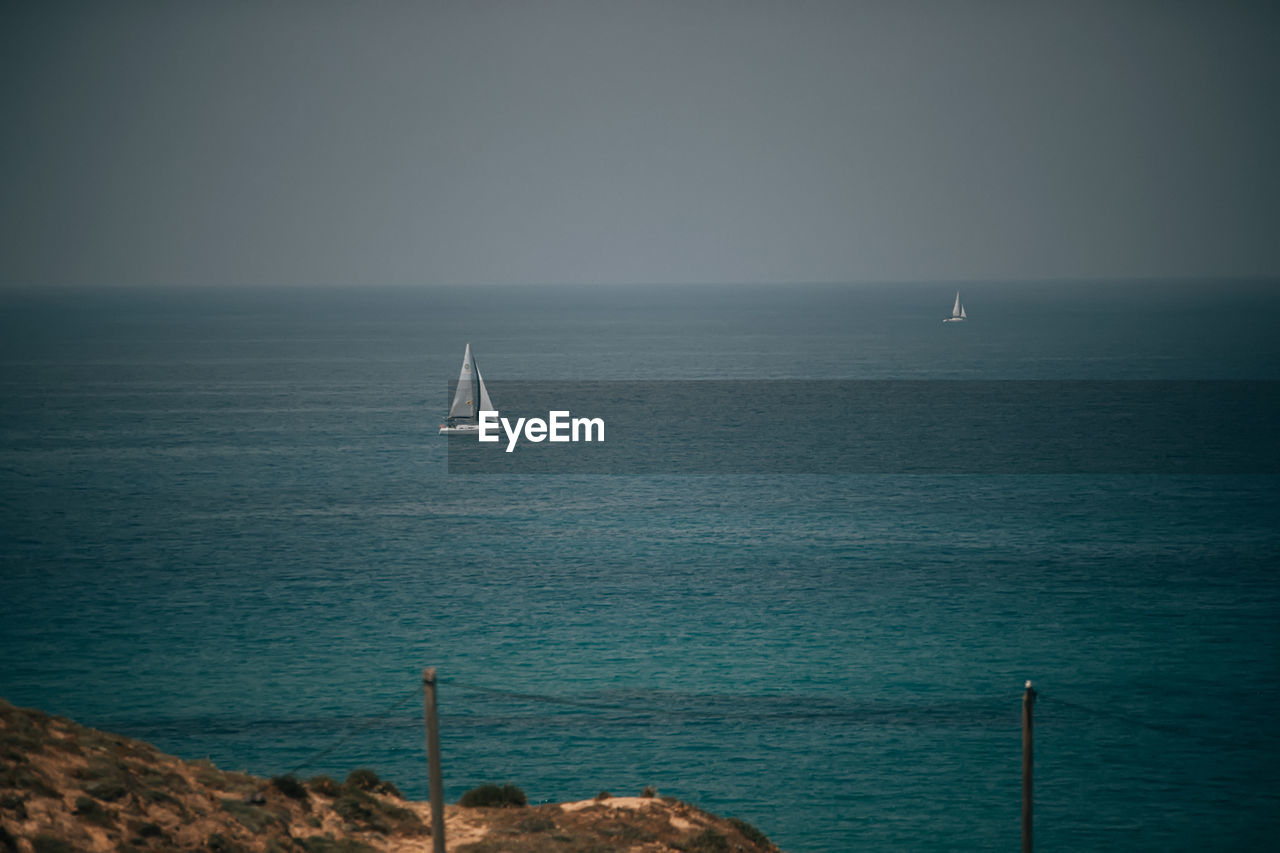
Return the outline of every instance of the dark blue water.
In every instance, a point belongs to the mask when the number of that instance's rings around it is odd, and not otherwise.
[[[0,696],[154,741],[167,751],[257,773],[342,774],[362,764],[425,797],[419,671],[438,666],[447,796],[486,781],[515,782],[535,801],[636,793],[645,785],[756,824],[788,850],[1015,848],[1019,840],[1022,682],[1036,681],[1036,843],[1041,850],[1267,849],[1280,829],[1280,741],[1272,721],[1280,690],[1280,490],[1273,474],[893,474],[450,476],[444,439],[434,433],[468,339],[489,380],[1280,380],[1277,283],[966,284],[969,324],[942,324],[955,293],[949,285],[770,287],[68,292],[0,296]]]

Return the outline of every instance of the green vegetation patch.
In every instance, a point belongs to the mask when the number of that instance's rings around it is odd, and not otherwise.
[[[218,833],[215,833],[210,835],[206,842],[208,850],[212,853],[242,853],[245,849],[243,846],[228,838]]]
[[[486,837],[459,847],[458,853],[508,853],[513,850],[530,853],[613,853],[672,838],[675,832],[664,814],[612,810],[600,807],[589,808],[567,812],[557,805],[544,805],[523,809],[494,810],[486,820],[491,830]]]
[[[550,836],[536,836],[520,839],[518,849],[513,847],[513,842],[508,838],[497,839],[490,837],[459,846],[455,853],[511,853],[512,849],[517,849],[522,853],[616,853],[619,849],[593,839],[574,835],[552,835]]]
[[[164,791],[157,788],[141,788],[136,792],[140,802],[167,806],[184,818],[190,817],[190,813],[182,802]]]
[[[337,840],[327,837],[316,836],[316,837],[293,839],[308,853],[375,853],[375,848],[356,840],[346,839]]]
[[[556,822],[548,816],[538,813],[533,813],[511,825],[506,831],[512,834],[537,834],[551,831],[557,828]]]
[[[110,758],[96,758],[74,772],[74,776],[78,779],[89,781],[101,781],[108,780],[123,783],[133,775],[127,764]]]
[[[761,847],[768,849],[772,849],[774,845],[766,835],[753,825],[737,818],[729,818],[728,821],[746,840]]]
[[[192,793],[192,788],[184,776],[174,770],[168,770],[156,768],[146,768],[137,774],[138,781],[143,788],[181,794]]]
[[[459,801],[459,805],[466,807],[522,807],[527,805],[527,800],[523,791],[518,787],[508,784],[500,786],[493,784],[487,784],[472,789],[464,793]]]
[[[61,798],[62,794],[57,788],[53,786],[41,771],[31,765],[23,763],[0,768],[0,788],[14,788],[38,796],[57,798]]]
[[[399,798],[403,798],[402,794],[394,784],[388,781],[381,780],[373,770],[366,768],[359,768],[351,772],[344,783],[343,787],[368,792],[391,795]]]
[[[678,846],[687,853],[728,853],[730,847],[727,839],[722,833],[710,828],[706,828],[700,833]]]
[[[387,834],[395,833],[409,835],[425,834],[429,830],[413,811],[387,803],[359,788],[344,786],[339,796],[333,803],[333,809],[346,823],[358,829],[370,830]]]
[[[26,807],[26,797],[16,792],[12,792],[0,796],[0,811],[5,811],[13,813],[20,820],[25,820],[28,814]]]
[[[260,787],[260,781],[245,773],[223,771],[207,759],[200,759],[189,763],[197,781],[203,786],[226,792],[245,795],[257,791]]]
[[[128,790],[125,785],[115,781],[100,781],[85,786],[84,790],[87,795],[97,800],[108,802],[118,801],[127,795]]]
[[[158,768],[134,762],[128,762],[112,756],[96,758],[84,767],[76,771],[74,775],[83,782],[82,789],[88,796],[103,802],[118,802],[133,793],[141,802],[167,805],[175,808],[185,816],[187,811],[173,794],[189,793],[191,789],[185,778],[175,771]]]
[[[0,699],[0,756],[8,760],[25,760],[26,755],[44,752],[49,739],[47,734],[50,718],[41,712],[30,709],[20,709]]]
[[[221,808],[230,814],[247,829],[254,834],[259,834],[272,827],[288,824],[288,816],[280,814],[264,807],[233,799],[223,799],[221,803]]]
[[[130,825],[130,831],[136,836],[135,841],[139,843],[145,843],[149,839],[166,839],[167,835],[162,827],[152,822],[135,822]]]
[[[52,835],[42,834],[32,839],[32,846],[34,853],[80,853],[72,843]]]
[[[97,800],[87,796],[78,796],[75,801],[74,813],[85,821],[100,826],[110,828],[116,826],[116,818],[114,813],[103,808]]]
[[[132,740],[123,736],[94,729],[76,726],[75,736],[80,746],[95,751],[107,754],[120,759],[130,758],[150,762],[161,760],[163,756],[158,750],[148,744]]]
[[[652,842],[658,840],[657,836],[638,825],[622,821],[612,821],[595,824],[595,831],[611,841],[628,845]]]
[[[270,781],[271,786],[289,798],[299,801],[309,808],[310,794],[305,786],[291,774],[289,775],[273,777]]]
[[[340,791],[340,787],[336,781],[327,775],[319,775],[307,780],[306,785],[313,792],[320,795],[328,797],[335,797],[339,795]]]

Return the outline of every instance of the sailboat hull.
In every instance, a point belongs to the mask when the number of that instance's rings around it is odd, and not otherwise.
[[[962,317],[952,317],[950,318],[945,318],[942,322],[946,323],[959,322],[963,322],[968,318]]]
[[[442,424],[439,428],[439,434],[476,434],[480,431],[478,424],[462,424],[452,425]]]

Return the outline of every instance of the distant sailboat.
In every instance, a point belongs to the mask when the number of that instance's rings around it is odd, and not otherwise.
[[[965,309],[960,299],[960,293],[957,291],[951,317],[943,319],[943,322],[957,322],[967,320]]]
[[[467,342],[456,391],[445,423],[440,426],[439,434],[462,433],[474,433],[479,431],[479,411],[496,411],[490,398],[481,373],[472,355],[470,344]]]

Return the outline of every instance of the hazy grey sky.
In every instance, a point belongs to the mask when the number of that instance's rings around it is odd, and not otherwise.
[[[1280,274],[1280,4],[1117,0],[884,2],[779,0],[345,2],[9,1],[0,13],[0,105],[3,109],[0,285],[800,281]]]

